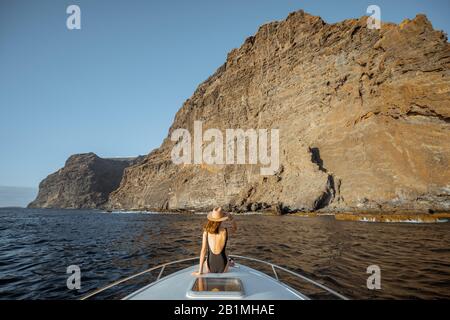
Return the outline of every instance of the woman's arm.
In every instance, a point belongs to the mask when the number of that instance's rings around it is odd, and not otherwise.
[[[207,247],[207,232],[205,231],[203,232],[202,245],[200,255],[199,267],[199,271],[198,274],[202,274],[203,272],[203,267],[206,255]]]

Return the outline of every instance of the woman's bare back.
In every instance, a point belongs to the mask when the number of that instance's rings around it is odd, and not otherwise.
[[[211,251],[215,254],[219,254],[223,249],[226,242],[226,238],[227,236],[225,228],[220,228],[218,234],[214,234],[208,233],[207,235],[208,239],[208,243]]]

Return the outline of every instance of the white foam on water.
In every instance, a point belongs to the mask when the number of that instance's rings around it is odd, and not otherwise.
[[[416,219],[400,220],[396,220],[386,219],[382,221],[376,221],[376,218],[371,218],[363,217],[365,218],[360,218],[359,221],[364,222],[371,222],[390,223],[403,223],[420,224],[424,224],[443,223],[448,222],[448,219],[437,219],[434,221],[425,221],[421,219]]]
[[[107,211],[102,211],[102,213],[113,214],[148,214],[152,215],[156,214],[160,214],[161,213],[146,211],[124,211],[116,210],[114,211],[109,212]]]

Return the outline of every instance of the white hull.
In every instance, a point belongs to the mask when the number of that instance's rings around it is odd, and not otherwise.
[[[225,292],[221,291],[203,292],[193,292],[192,289],[197,278],[191,274],[198,270],[198,266],[193,266],[179,271],[161,279],[142,288],[124,298],[124,300],[174,300],[197,299],[206,300],[229,299],[252,300],[306,300],[309,298],[286,285],[263,273],[248,267],[238,264],[234,267],[230,268],[229,272],[220,274],[205,274],[198,277],[204,278],[212,278],[239,279],[242,284],[242,293],[238,292]]]
[[[156,266],[115,282],[96,290],[82,298],[82,300],[88,299],[126,282],[154,271],[160,270],[157,280],[126,296],[123,300],[220,300],[227,299],[250,300],[310,300],[307,295],[296,290],[279,280],[278,270],[323,290],[335,298],[347,300],[345,296],[305,276],[272,263],[254,258],[236,255],[229,255],[234,259],[251,261],[272,268],[273,277],[244,265],[237,263],[225,273],[218,274],[210,273],[195,277],[192,273],[198,270],[198,265],[193,266],[183,269],[164,277],[162,276],[166,267],[198,260],[198,256],[170,262]]]

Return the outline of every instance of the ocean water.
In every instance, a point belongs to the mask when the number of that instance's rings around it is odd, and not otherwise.
[[[124,213],[105,213],[100,211],[0,208],[0,299],[77,299],[97,288],[161,263],[199,255],[201,241],[201,229],[205,219],[203,215]],[[236,217],[239,227],[238,233],[228,241],[227,253],[252,257],[272,262],[308,276],[353,299],[450,299],[450,223],[428,224],[392,224],[336,221],[332,216],[313,218],[282,216],[241,215]],[[126,285],[110,290],[107,297],[120,297],[154,280],[155,274],[148,274]],[[367,290],[367,268],[371,265],[378,265],[381,271],[381,290]],[[66,272],[69,265],[78,265],[81,270],[81,290],[68,290],[66,283],[69,276]],[[304,290],[311,290],[311,295],[321,297],[313,289],[286,276],[285,280],[294,287]]]

